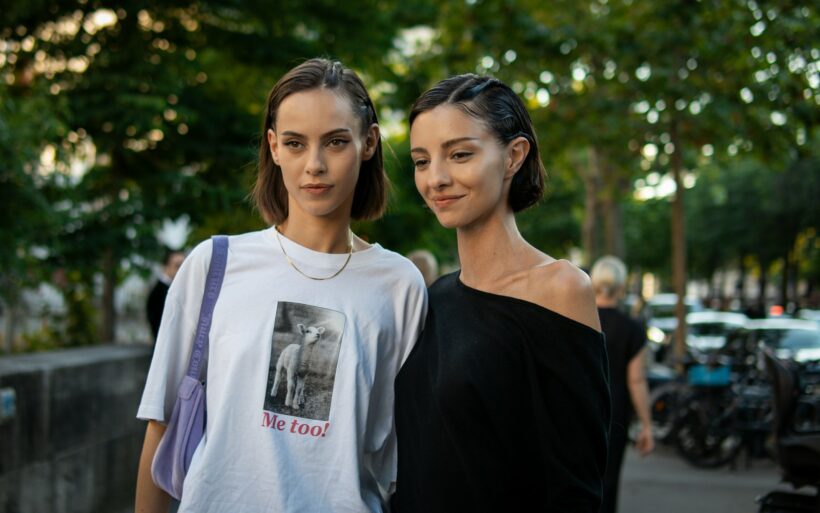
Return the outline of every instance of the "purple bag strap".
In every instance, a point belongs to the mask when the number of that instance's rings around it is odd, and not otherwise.
[[[207,277],[202,301],[194,344],[189,363],[187,375],[195,379],[199,379],[200,369],[202,359],[208,348],[209,334],[213,311],[220,292],[227,264],[228,237],[223,235],[212,236],[212,255]]]

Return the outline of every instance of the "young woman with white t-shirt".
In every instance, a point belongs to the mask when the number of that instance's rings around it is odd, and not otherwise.
[[[227,268],[210,330],[207,376],[207,432],[195,453],[185,482],[179,512],[383,512],[396,477],[396,453],[393,420],[393,380],[419,333],[426,308],[426,293],[422,277],[410,261],[375,244],[369,244],[351,232],[350,219],[375,219],[384,211],[387,181],[383,167],[379,129],[375,109],[359,77],[339,63],[315,58],[295,67],[279,80],[268,97],[254,198],[270,229],[230,237]],[[150,466],[188,362],[211,253],[210,240],[194,248],[171,286],[138,417],[148,421],[137,486],[136,511],[166,512],[169,498],[151,481]]]

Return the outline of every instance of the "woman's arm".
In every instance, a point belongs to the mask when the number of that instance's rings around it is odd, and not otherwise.
[[[608,369],[604,339],[594,331],[563,322],[562,332],[555,333],[561,337],[551,344],[544,344],[544,351],[538,360],[544,364],[546,380],[542,389],[546,416],[549,420],[546,430],[539,437],[546,444],[544,482],[547,492],[544,510],[568,513],[598,513],[601,504],[603,476],[607,462],[608,438],[611,416]]]
[[[593,290],[588,275],[567,261],[560,260],[541,268],[542,276],[537,280],[542,292],[539,304],[577,323],[558,322],[554,326],[556,339],[551,343],[543,345],[539,360],[543,364],[547,380],[542,387],[549,429],[541,435],[548,443],[545,460],[548,509],[568,513],[597,513],[600,508],[602,492],[602,481],[606,465],[609,426],[611,418],[611,407],[607,358]]]
[[[648,392],[648,387],[644,368],[645,366],[645,348],[642,349],[629,361],[627,369],[627,383],[632,403],[636,413],[640,421],[641,429],[636,441],[636,446],[640,454],[644,456],[653,450],[654,444],[651,429],[651,421],[649,409]]]
[[[170,499],[167,493],[154,484],[151,474],[151,467],[157,447],[167,427],[158,421],[150,420],[147,425],[143,448],[140,459],[136,489],[135,513],[167,513]]]

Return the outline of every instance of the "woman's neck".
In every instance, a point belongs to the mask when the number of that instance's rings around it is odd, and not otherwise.
[[[351,237],[349,222],[349,217],[345,219],[323,218],[301,215],[297,212],[290,212],[288,218],[276,227],[281,234],[300,245],[315,251],[327,253],[346,253],[350,251]]]
[[[538,252],[525,241],[518,230],[512,211],[501,215],[493,216],[483,223],[457,229],[458,253],[461,266],[461,281],[471,287],[486,290],[495,289],[502,279],[509,276],[513,273],[536,265]]]

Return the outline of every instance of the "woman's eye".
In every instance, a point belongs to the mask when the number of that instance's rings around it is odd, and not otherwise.
[[[428,161],[425,159],[418,159],[413,162],[415,167],[418,168],[420,168],[426,165]]]
[[[469,157],[473,154],[471,152],[461,151],[452,154],[452,158],[456,160],[461,160]]]
[[[349,142],[348,141],[344,139],[331,139],[328,144],[331,146],[340,146],[344,145]]]
[[[299,141],[293,140],[289,140],[284,143],[284,145],[290,148],[297,148],[301,147],[301,143]]]

